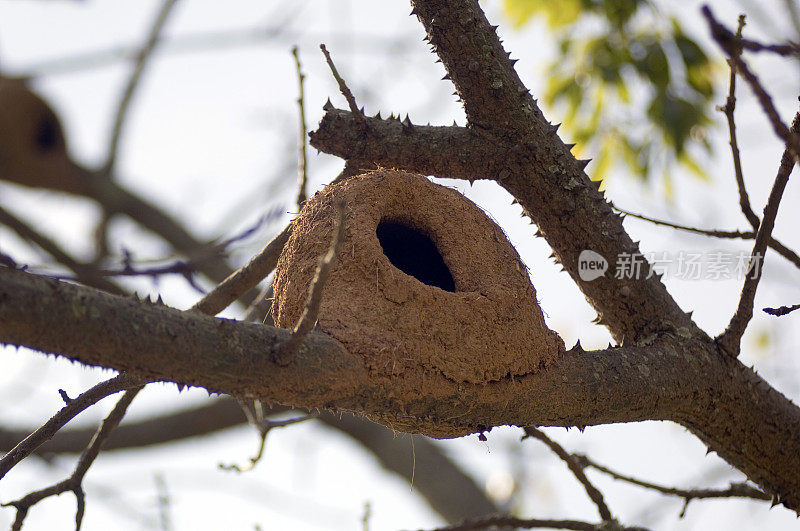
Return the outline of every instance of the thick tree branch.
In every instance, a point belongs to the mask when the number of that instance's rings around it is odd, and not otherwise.
[[[720,354],[711,342],[668,335],[655,344],[586,352],[576,346],[546,371],[484,385],[458,383],[421,370],[391,380],[370,375],[361,361],[325,335],[311,331],[287,367],[273,362],[273,353],[292,332],[262,325],[223,320],[113,295],[0,267],[0,341],[62,355],[85,364],[139,372],[149,378],[201,386],[211,391],[297,406],[351,411],[370,416],[388,425],[402,421],[403,431],[450,437],[480,431],[504,424],[570,426],[646,420],[674,420],[689,427],[717,452],[772,494],[777,493],[789,507],[800,508],[800,410],[735,359]]]
[[[541,150],[532,143],[526,147],[514,146],[500,138],[486,135],[473,128],[405,125],[394,119],[367,118],[367,131],[360,133],[351,112],[331,108],[326,113],[317,130],[311,134],[311,143],[314,147],[341,157],[366,159],[376,164],[428,175],[473,180],[490,178],[496,180],[514,195],[551,245],[560,261],[600,313],[599,322],[608,326],[615,338],[635,341],[659,331],[682,326],[695,333],[703,334],[680,309],[656,276],[649,279],[614,278],[617,257],[639,253],[638,246],[631,241],[621,224],[622,218],[614,212],[582,170],[582,166],[553,133],[547,142],[557,144],[572,161],[573,169],[553,163],[548,165],[547,143],[541,143]],[[584,249],[591,249],[605,257],[610,267],[606,275],[590,282],[580,280],[578,257]],[[528,148],[540,154],[531,159]]]

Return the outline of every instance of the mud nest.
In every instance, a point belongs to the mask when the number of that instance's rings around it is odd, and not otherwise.
[[[277,265],[274,284],[275,297],[273,310],[277,326],[293,328],[302,313],[318,260],[329,249],[336,216],[333,199],[343,199],[346,205],[345,229],[336,262],[325,287],[317,326],[362,359],[372,375],[397,378],[411,374],[441,375],[457,382],[483,383],[539,371],[565,352],[562,339],[546,326],[525,266],[501,229],[479,208],[456,191],[431,182],[422,176],[391,170],[377,170],[328,187],[309,199],[293,222],[292,234]]]

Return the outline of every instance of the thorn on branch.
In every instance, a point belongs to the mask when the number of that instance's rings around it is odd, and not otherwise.
[[[65,404],[66,405],[71,405],[69,404],[73,402],[73,399],[69,397],[69,396],[66,391],[62,389],[58,389],[58,392],[60,396]]]

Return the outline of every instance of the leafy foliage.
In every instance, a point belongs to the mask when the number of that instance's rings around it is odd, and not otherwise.
[[[548,82],[543,100],[549,106],[565,106],[564,126],[579,150],[596,154],[593,179],[601,180],[616,163],[623,163],[644,180],[661,171],[668,194],[670,189],[670,169],[678,163],[703,179],[707,176],[692,154],[711,150],[704,131],[710,123],[714,92],[711,75],[713,68],[708,56],[698,44],[684,32],[678,20],[661,14],[650,1],[641,0],[504,0],[505,13],[517,29],[523,27],[535,18],[542,18],[558,40],[558,53],[547,69]]]

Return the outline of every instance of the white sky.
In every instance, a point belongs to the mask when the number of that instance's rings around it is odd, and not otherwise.
[[[463,114],[422,40],[423,32],[406,2],[340,1],[277,2],[182,0],[164,32],[168,39],[199,32],[271,26],[282,31],[279,38],[192,52],[157,53],[135,98],[119,157],[120,181],[188,222],[195,233],[209,237],[235,233],[276,207],[284,215],[241,246],[234,258],[242,263],[291,218],[297,133],[296,84],[291,45],[299,44],[306,75],[307,124],[314,129],[327,96],[339,107],[345,106],[316,46],[325,41],[355,95],[370,113],[409,113],[413,122],[464,123]],[[352,529],[359,524],[365,501],[371,501],[371,529],[431,527],[442,523],[405,483],[384,474],[373,460],[340,435],[308,422],[270,435],[266,457],[255,472],[238,476],[216,470],[217,462],[244,462],[256,448],[256,434],[244,427],[154,451],[103,453],[87,476],[88,505],[83,529],[150,529],[157,523],[155,475],[161,474],[171,495],[173,529],[271,529]],[[142,41],[159,2],[0,2],[0,69],[12,74],[25,72],[66,57]],[[666,484],[685,486],[722,485],[741,478],[679,425],[651,422],[548,433],[572,451],[583,451],[615,468]],[[597,520],[594,509],[562,463],[533,441],[517,444],[519,430],[494,430],[485,444],[473,436],[441,444],[481,480],[500,484],[524,462],[527,467],[520,513],[524,516]],[[546,259],[550,251],[501,190],[491,183],[448,182],[483,207],[504,229],[528,265],[549,325],[561,334],[569,348],[579,337],[585,348],[603,347],[610,338],[605,329],[589,324],[595,314],[568,276]],[[710,185],[676,172],[674,201],[667,202],[659,185],[640,185],[619,171],[610,179],[608,194],[619,206],[687,224],[726,229],[747,228],[738,204],[721,114],[712,137],[718,149]],[[73,157],[87,164],[98,164],[104,155],[115,105],[128,71],[128,63],[117,60],[107,65],[44,75],[35,85],[62,115]],[[796,521],[789,511],[742,501],[693,502],[685,519],[677,520],[681,503],[593,476],[622,522],[674,529],[713,528],[785,528]],[[74,395],[108,374],[8,348],[2,353],[0,380],[6,399],[0,407],[0,422],[23,426],[44,420],[59,407],[58,387]],[[797,313],[779,320],[758,313],[745,338],[743,361],[755,364],[768,381],[795,400],[800,396]],[[85,252],[97,211],[82,201],[0,184],[0,201],[77,252]],[[781,148],[747,89],[742,86],[738,110],[740,144],[753,208],[760,213],[774,177]],[[738,300],[739,281],[692,281],[666,278],[669,290],[710,334],[723,330]],[[516,69],[535,94],[544,87],[543,71],[549,48],[538,23],[519,34],[503,30],[498,1],[484,2],[513,56],[521,58]],[[646,251],[749,251],[748,243],[708,240],[628,219],[625,226]],[[67,457],[46,465],[33,459],[14,470],[0,487],[3,502],[67,476],[75,460]],[[770,255],[755,307],[800,303],[799,272],[779,256]],[[798,71],[761,56],[755,64],[787,120],[796,109]],[[135,401],[130,418],[189,407],[204,400],[205,393],[194,390],[177,395],[174,386],[152,385]],[[74,514],[74,499],[65,495],[32,508],[25,529],[70,528]],[[800,189],[794,177],[787,188],[775,235],[790,247],[800,249],[797,206]],[[141,258],[162,257],[165,247],[127,221],[117,221],[112,232]],[[198,295],[180,279],[164,279],[157,288],[145,279],[136,283],[139,292],[158,289],[167,303],[185,309]],[[311,151],[311,182],[317,189],[337,175],[340,161]],[[708,43],[696,1],[673,8],[695,37]],[[41,257],[24,253],[16,238],[0,228],[0,245],[22,260],[40,265]],[[712,2],[720,19],[734,21],[740,3]],[[754,17],[751,25],[756,37],[788,35],[788,26],[765,30]],[[81,416],[80,423],[97,422],[111,406],[105,403]],[[0,510],[0,526],[10,524],[14,511]],[[773,0],[758,5],[768,13],[783,3]],[[553,122],[561,121],[557,110],[544,112]],[[770,339],[766,348],[755,345],[761,335]]]

